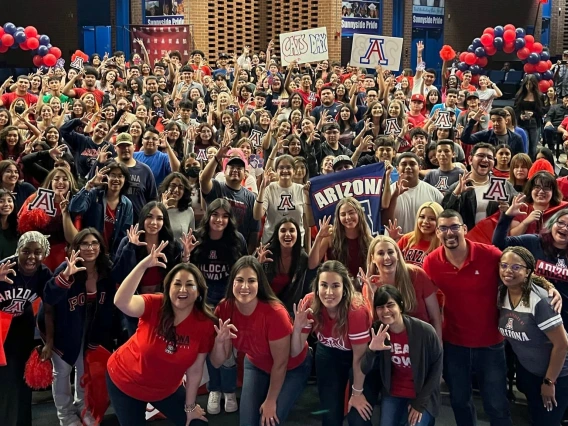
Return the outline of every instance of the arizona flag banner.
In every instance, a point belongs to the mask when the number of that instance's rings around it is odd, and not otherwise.
[[[310,196],[313,214],[316,223],[325,216],[329,216],[333,219],[337,203],[344,198],[353,197],[359,201],[365,213],[372,235],[378,235],[380,227],[381,196],[383,188],[384,164],[383,162],[363,167],[320,176],[310,179]]]
[[[182,56],[182,62],[185,63],[189,60],[189,56],[192,49],[191,36],[188,25],[164,25],[160,26],[156,25],[136,25],[131,27],[132,49],[133,53],[143,54],[140,44],[134,43],[134,39],[142,39],[147,50],[152,64],[157,60],[161,59],[167,52],[175,50],[179,51]]]

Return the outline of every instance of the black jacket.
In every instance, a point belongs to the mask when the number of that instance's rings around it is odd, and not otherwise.
[[[493,129],[480,131],[473,134],[472,133],[474,127],[477,122],[473,118],[470,119],[461,136],[460,140],[465,144],[474,145],[479,142],[485,142],[495,146],[501,144]],[[507,143],[511,149],[513,156],[519,153],[525,153],[523,142],[521,136],[507,129],[508,141]]]
[[[562,122],[567,115],[568,117],[568,108],[564,107],[565,106],[561,103],[557,104],[551,106],[549,110],[544,119],[545,123],[550,121],[554,127],[558,127]]]

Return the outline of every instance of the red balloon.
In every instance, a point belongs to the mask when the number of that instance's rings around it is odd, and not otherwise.
[[[471,84],[476,86],[478,85],[480,76],[478,75],[474,75],[471,80]]]
[[[515,47],[514,42],[507,42],[503,47],[503,51],[506,53],[513,53],[515,49]]]
[[[465,58],[468,52],[462,52],[461,54],[460,52],[459,58],[460,62],[465,62]]]
[[[32,38],[28,38],[26,42],[27,46],[30,50],[34,50],[38,48],[39,46],[39,41],[37,38],[33,37]]]
[[[511,24],[508,24],[504,26],[504,30],[506,31],[508,30],[512,30],[514,33],[516,30],[515,26]]]
[[[456,75],[460,81],[461,79],[462,81],[463,72],[461,70],[457,70],[459,71],[456,71]]]
[[[488,34],[483,34],[480,39],[481,39],[481,42],[484,47],[491,46],[492,46],[494,38],[492,35]]]
[[[14,39],[12,35],[10,34],[3,34],[0,39],[2,43],[3,46],[9,47],[13,45],[14,43]]]
[[[485,49],[486,54],[489,56],[494,56],[497,51],[497,49],[493,46],[486,46]]]
[[[3,45],[1,46],[0,47],[0,53],[4,53],[8,51],[9,47],[4,45]]]
[[[528,63],[526,63],[523,68],[526,74],[527,73],[532,73],[536,72],[536,70],[535,65]]]
[[[549,70],[552,66],[552,62],[551,60],[547,60],[546,62],[548,67]]]
[[[43,57],[43,61],[44,65],[50,67],[55,66],[57,59],[53,54],[49,53]]]
[[[487,27],[483,32],[483,34],[488,34],[492,36],[494,36],[494,28],[492,27]]]
[[[517,51],[517,57],[521,60],[525,60],[530,54],[531,53],[529,49],[525,47],[523,47]]]
[[[35,55],[33,58],[33,64],[37,67],[39,67],[43,65],[43,57],[42,57],[39,55]]]
[[[539,88],[542,93],[546,93],[546,92],[551,85],[549,81],[547,80],[540,80],[538,84]]]
[[[24,29],[24,32],[28,38],[35,37],[37,37],[38,33],[37,29],[36,28],[32,26],[29,26]]]
[[[57,59],[59,59],[61,57],[62,53],[60,49],[56,47],[52,47],[49,51],[49,53],[53,54],[56,58]]]
[[[511,42],[515,40],[516,36],[516,35],[515,31],[508,29],[510,30],[505,31],[503,35],[503,40],[506,42]]]
[[[19,47],[23,50],[25,51],[27,50],[31,50],[27,47],[27,43],[25,42],[21,43],[19,43]]]
[[[488,58],[486,57],[482,57],[477,59],[477,65],[480,65],[478,66],[483,67],[487,66],[488,62]]]
[[[471,65],[475,64],[477,58],[475,54],[470,52],[466,54],[465,59],[465,63],[469,65]]]
[[[532,47],[532,52],[539,53],[541,53],[543,51],[543,47],[541,43],[537,42],[535,42]]]
[[[526,35],[525,38],[525,47],[526,47],[530,50],[531,50],[534,43],[534,37],[531,35]]]
[[[548,70],[548,64],[544,61],[540,61],[535,67],[536,69],[539,73],[543,73]]]

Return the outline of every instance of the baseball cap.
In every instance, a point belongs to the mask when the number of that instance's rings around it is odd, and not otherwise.
[[[231,164],[236,164],[238,161],[242,167],[246,167],[246,164],[244,160],[238,155],[234,155],[230,157],[226,164],[228,165]]]
[[[229,55],[227,53],[223,52],[222,51],[219,55],[219,59],[228,59],[229,57]]]
[[[425,103],[425,99],[423,95],[421,94],[413,94],[411,98],[411,101],[416,101],[420,102]]]
[[[133,144],[132,136],[128,133],[121,133],[117,136],[115,144],[117,145],[122,144],[134,145]]]
[[[563,55],[568,56],[568,50],[565,50],[563,53]]]
[[[333,163],[333,169],[336,170],[337,166],[342,163],[349,163],[352,167],[353,165],[353,163],[350,157],[346,155],[340,155],[336,157],[335,156]]]
[[[465,99],[475,98],[479,99],[479,95],[477,91],[473,91],[475,92],[470,92],[467,94]]]

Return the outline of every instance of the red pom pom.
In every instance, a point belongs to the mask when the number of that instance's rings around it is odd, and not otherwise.
[[[456,56],[456,53],[453,48],[449,45],[444,45],[441,50],[440,52],[440,56],[443,61],[449,61],[453,60]]]
[[[26,361],[24,376],[26,384],[31,388],[35,390],[43,389],[49,387],[53,381],[53,366],[51,360],[41,361],[40,348],[38,345],[32,352],[27,362]]]
[[[107,363],[111,353],[100,345],[95,350],[87,350],[84,361],[84,374],[80,381],[85,391],[85,408],[82,415],[88,410],[96,421],[102,422],[104,415],[110,404],[110,400],[106,384],[106,379]]]
[[[50,222],[51,218],[46,214],[44,210],[38,209],[23,211],[18,221],[18,232],[22,234],[29,231],[40,231],[46,228]]]

